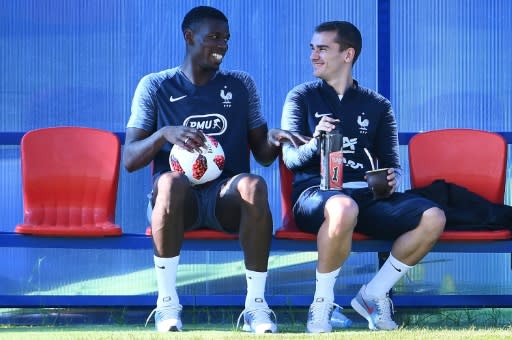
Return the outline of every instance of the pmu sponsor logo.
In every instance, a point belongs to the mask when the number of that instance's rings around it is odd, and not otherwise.
[[[225,117],[221,115],[216,113],[200,115],[194,115],[190,116],[184,121],[183,125],[186,126],[202,130],[205,133],[209,135],[222,135],[226,131],[227,127],[227,122]]]

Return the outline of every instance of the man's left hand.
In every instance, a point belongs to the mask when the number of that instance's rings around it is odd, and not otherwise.
[[[389,168],[388,171],[388,177],[387,175],[388,184],[391,188],[390,190],[390,194],[394,193],[396,191],[398,184],[396,176],[395,169],[393,168]]]

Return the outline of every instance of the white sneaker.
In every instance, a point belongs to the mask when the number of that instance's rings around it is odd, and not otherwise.
[[[178,304],[178,305],[165,306],[156,308],[151,312],[146,321],[146,326],[150,319],[153,314],[155,314],[155,327],[156,331],[161,332],[173,332],[182,331],[182,323],[181,318],[182,306]]]
[[[336,307],[341,308],[341,307],[333,302],[328,302],[323,299],[325,298],[317,298],[310,306],[308,313],[307,326],[307,332],[312,333],[330,333],[332,330],[331,317],[333,312]]]
[[[363,285],[357,295],[352,299],[351,304],[355,311],[365,318],[368,321],[369,329],[376,330],[393,330],[399,327],[392,319],[391,314],[394,312],[392,300],[388,296],[380,298],[369,296],[365,293],[366,285]]]
[[[237,328],[238,328],[243,315],[244,319],[243,331],[261,334],[262,333],[277,333],[277,327],[276,322],[272,321],[272,315],[275,321],[277,319],[275,313],[267,306],[262,306],[264,307],[248,308],[243,310],[238,318],[237,323]]]

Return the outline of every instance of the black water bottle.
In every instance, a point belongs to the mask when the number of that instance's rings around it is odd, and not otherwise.
[[[321,177],[320,188],[322,190],[341,190],[343,182],[343,154],[342,147],[343,143],[342,138],[342,134],[336,130],[321,134],[320,139],[320,163],[321,161],[320,168]]]

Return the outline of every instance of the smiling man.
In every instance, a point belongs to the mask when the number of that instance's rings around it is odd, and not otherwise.
[[[281,143],[286,142],[296,146],[308,140],[298,135],[278,129],[269,130],[261,111],[259,97],[253,80],[248,74],[240,71],[224,71],[219,69],[228,49],[230,35],[228,21],[223,13],[213,7],[201,6],[188,11],[182,23],[182,30],[186,48],[186,54],[181,66],[144,76],[138,85],[133,98],[131,114],[127,126],[123,165],[131,172],[152,163],[153,188],[148,205],[148,218],[151,224],[154,247],[154,261],[158,287],[158,296],[155,311],[155,326],[158,331],[182,331],[181,308],[176,289],[176,275],[184,231],[203,227],[230,233],[238,233],[244,256],[247,284],[247,295],[243,312],[244,330],[257,333],[273,333],[277,331],[274,314],[267,304],[264,295],[272,228],[272,218],[268,202],[267,185],[262,177],[250,174],[250,150],[261,165],[269,166],[277,157]],[[225,155],[225,163],[222,175],[216,180],[193,187],[185,176],[170,169],[169,154],[173,144],[189,150],[197,150],[204,146],[205,134],[214,136],[222,145]]]
[[[376,92],[361,86],[352,77],[352,68],[359,56],[362,46],[362,38],[358,28],[345,20],[321,23],[316,28],[310,43],[313,72],[319,80],[299,85],[289,92],[283,108],[282,128],[313,138],[308,143],[297,148],[283,147],[284,164],[294,172],[293,193],[293,212],[298,227],[305,231],[317,234],[318,259],[316,274],[316,290],[308,314],[307,331],[315,333],[332,332],[330,318],[336,305],[334,301],[334,287],[343,263],[350,254],[353,230],[378,239],[389,239],[394,241],[390,257],[372,280],[362,287],[351,303],[352,307],[367,320],[370,329],[391,330],[399,327],[392,318],[392,305],[387,293],[406,273],[426,255],[443,231],[445,220],[444,213],[434,203],[415,195],[396,192],[400,170],[397,128],[390,102]],[[339,129],[343,136],[343,190],[320,190],[319,135]],[[382,168],[388,168],[388,183],[391,194],[387,199],[374,200],[365,180],[365,172],[371,169],[371,161],[364,150],[368,150]]]

